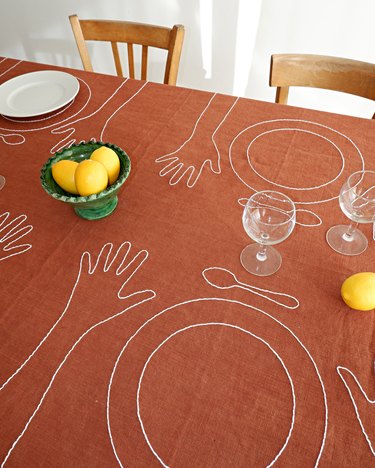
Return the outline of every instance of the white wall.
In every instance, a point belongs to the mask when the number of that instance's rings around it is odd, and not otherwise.
[[[0,55],[28,60],[77,68],[82,68],[68,20],[69,14],[77,13],[81,18],[95,18],[124,19],[170,26],[177,23],[185,24],[186,32],[178,85],[273,101],[275,90],[268,87],[269,60],[272,53],[300,52],[341,56],[375,63],[375,0],[66,0],[62,1],[44,0],[0,0]],[[374,102],[339,93],[307,89],[292,89],[289,103],[302,106],[366,117],[371,116],[375,110]],[[92,49],[94,68],[102,73],[115,73],[109,51],[97,44]],[[149,78],[159,80],[158,63]],[[160,54],[155,60],[161,60]]]

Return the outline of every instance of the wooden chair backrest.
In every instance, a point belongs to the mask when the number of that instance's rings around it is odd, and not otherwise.
[[[269,82],[270,86],[277,86],[276,97],[276,103],[287,104],[289,91],[289,86],[297,86],[319,88],[343,92],[375,100],[375,64],[348,59],[327,56],[303,54],[275,54],[271,56],[271,62]]]
[[[185,30],[182,25],[175,25],[171,28],[147,24],[124,21],[100,20],[80,20],[77,15],[71,15],[69,18],[84,69],[87,71],[93,71],[93,69],[87,46],[86,41],[103,41],[111,43],[117,73],[118,77],[123,75],[118,46],[118,43],[127,43],[129,74],[130,78],[135,78],[134,55],[133,44],[142,45],[141,72],[141,79],[146,81],[147,75],[148,47],[153,47],[168,50],[163,83],[171,85],[176,84]]]

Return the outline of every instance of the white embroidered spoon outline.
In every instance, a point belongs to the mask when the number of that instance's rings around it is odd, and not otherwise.
[[[216,288],[221,289],[226,289],[239,288],[264,298],[270,301],[288,309],[294,309],[298,308],[300,304],[297,298],[288,294],[264,289],[251,285],[242,282],[238,280],[234,273],[224,268],[220,267],[210,267],[203,270],[202,274],[207,283]],[[210,280],[207,276],[208,271],[220,272],[221,276],[222,283],[218,285],[218,281],[213,279]],[[289,298],[296,304],[292,306],[276,300],[268,296],[269,295],[283,297]],[[261,293],[267,293],[267,295]]]

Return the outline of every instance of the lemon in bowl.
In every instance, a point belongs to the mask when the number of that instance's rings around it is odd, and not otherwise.
[[[40,178],[43,189],[52,197],[57,200],[72,206],[77,215],[85,219],[92,220],[104,218],[110,214],[116,209],[118,202],[118,194],[120,189],[129,175],[131,167],[129,156],[119,147],[111,143],[95,142],[90,141],[71,146],[58,152],[45,163],[41,170]],[[104,147],[116,153],[119,165],[118,178],[110,184],[107,170],[103,164],[90,158],[92,154],[97,150]],[[59,165],[60,179],[55,180],[53,173]],[[78,166],[66,162],[71,161]],[[86,170],[78,169],[86,166]],[[75,177],[72,181],[72,172]]]
[[[71,160],[61,160],[52,166],[52,175],[57,184],[67,192],[78,196],[78,191],[76,186],[75,177],[75,173],[79,163],[75,161]]]
[[[107,172],[108,176],[109,184],[113,184],[117,179],[119,175],[120,169],[120,164],[118,156],[114,150],[106,146],[101,146],[103,147],[98,148],[91,154],[90,159],[101,163],[105,168]]]
[[[108,184],[108,174],[105,168],[101,163],[94,161],[90,159],[86,159],[78,164],[74,175],[74,179],[77,192],[81,196],[88,196],[99,193],[107,188]]]

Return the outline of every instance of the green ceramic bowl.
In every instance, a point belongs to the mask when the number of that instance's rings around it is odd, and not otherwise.
[[[115,210],[118,203],[118,193],[130,173],[131,164],[128,156],[122,149],[115,145],[109,143],[97,142],[84,142],[77,145],[73,145],[58,152],[45,163],[41,170],[41,182],[44,189],[50,196],[73,207],[77,215],[85,219],[92,220],[99,219],[107,216]],[[105,146],[110,148],[115,151],[119,158],[120,162],[120,171],[118,179],[104,190],[96,194],[88,196],[77,196],[70,194],[62,189],[54,180],[52,176],[52,166],[59,161],[65,159],[76,161],[78,163],[90,157],[93,151],[101,146]]]

